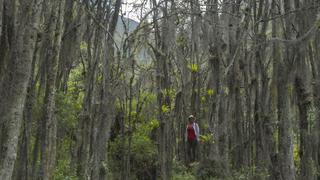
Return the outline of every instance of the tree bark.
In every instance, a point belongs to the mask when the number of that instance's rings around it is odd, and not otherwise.
[[[106,155],[107,151],[107,143],[109,138],[112,121],[114,114],[114,105],[113,107],[114,101],[114,97],[112,96],[111,75],[112,74],[111,70],[111,66],[114,61],[114,44],[113,40],[121,6],[121,0],[116,0],[114,7],[113,15],[111,16],[111,20],[109,24],[108,33],[105,43],[106,53],[103,57],[105,58],[102,63],[103,63],[102,81],[101,92],[101,98],[102,100],[98,110],[99,114],[97,121],[97,134],[95,144],[95,149],[93,150],[94,156],[95,168],[92,169],[92,173],[91,178],[94,179],[104,180],[107,176],[107,168],[106,170],[107,159]]]
[[[280,169],[282,178],[288,180],[295,180],[295,170],[293,158],[293,120],[289,117],[290,111],[290,88],[291,80],[293,75],[292,68],[290,65],[294,60],[294,56],[292,50],[287,44],[284,49],[284,55],[282,59],[278,64],[278,81],[277,85],[278,91],[277,89],[278,97],[278,108],[279,130],[279,141]],[[292,36],[291,24],[292,24],[292,16],[287,16],[284,20],[284,38],[291,38]],[[291,10],[290,5],[290,0],[284,0],[284,12],[286,13]]]
[[[12,176],[15,160],[16,160],[18,139],[20,133],[20,129],[27,90],[28,81],[31,74],[31,65],[36,38],[35,35],[35,30],[32,28],[38,26],[38,13],[34,13],[39,9],[33,9],[36,11],[31,11],[33,6],[37,1],[33,1],[29,2],[23,1],[18,4],[18,1],[7,2],[7,5],[12,5],[13,9],[18,10],[16,12],[20,11],[20,13],[15,14],[12,18],[15,20],[10,33],[12,33],[10,37],[11,47],[9,50],[10,54],[10,60],[7,67],[8,69],[3,78],[3,82],[0,82],[0,106],[1,104],[0,113],[0,126],[6,126],[6,131],[0,133],[3,139],[5,135],[5,141],[1,147],[0,175],[0,179],[6,179],[10,180]]]
[[[46,68],[47,72],[46,77],[46,87],[45,92],[43,112],[42,127],[41,152],[41,157],[40,178],[46,180],[51,178],[54,170],[56,158],[56,149],[57,121],[54,114],[55,108],[56,79],[57,73],[57,64],[58,62],[61,44],[61,40],[63,29],[63,25],[64,11],[65,1],[63,0],[61,1],[54,1],[51,7],[51,12],[47,28],[48,32],[46,35],[45,46],[42,48],[46,48],[46,53],[44,58],[46,59]]]

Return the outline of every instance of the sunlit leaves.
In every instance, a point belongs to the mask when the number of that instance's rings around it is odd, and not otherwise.
[[[170,111],[170,107],[166,105],[162,105],[161,109],[163,113],[168,113]]]
[[[204,135],[200,135],[200,141],[206,144],[213,144],[215,142],[214,139],[213,134],[208,134]]]
[[[149,93],[147,96],[147,102],[155,102],[156,100],[156,94],[152,93]]]
[[[150,120],[149,126],[151,130],[154,129],[158,128],[159,126],[159,121],[155,119],[151,119],[153,120]]]
[[[208,89],[207,92],[208,96],[211,96],[215,94],[215,90],[213,89]]]
[[[81,41],[80,46],[80,50],[84,50],[83,51],[87,50],[88,46],[88,45],[85,41]]]
[[[162,95],[163,93],[166,97],[170,97],[171,99],[174,98],[176,91],[173,89],[163,89],[162,91]]]
[[[202,129],[206,130],[209,129],[209,124],[207,122],[202,125]]]
[[[190,64],[188,65],[189,71],[190,69],[192,73],[194,73],[198,72],[198,65],[193,63],[194,64]]]

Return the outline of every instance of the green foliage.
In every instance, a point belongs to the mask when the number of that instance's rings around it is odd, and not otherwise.
[[[70,139],[66,137],[60,142],[58,142],[58,147],[59,151],[57,151],[57,155],[58,159],[55,171],[54,172],[53,179],[58,180],[75,180],[77,179],[75,171],[71,166],[70,148],[72,143]]]
[[[75,173],[75,170],[72,170],[70,166],[70,162],[66,160],[58,160],[58,161],[54,174],[54,178],[52,179],[59,180],[76,180],[78,179]]]
[[[134,134],[132,138],[133,139],[132,148],[132,158],[136,160],[136,164],[139,164],[150,163],[150,160],[155,160],[155,159],[157,152],[156,147],[152,140],[151,140],[149,136],[138,134]],[[144,163],[140,163],[142,162],[144,162]]]
[[[205,102],[206,101],[206,97],[205,96],[201,96],[201,102]]]
[[[294,143],[293,146],[293,152],[294,164],[297,172],[299,172],[300,164],[300,160],[299,149],[298,144]]]
[[[119,80],[124,81],[125,81],[125,77],[124,73],[121,73],[119,76]]]
[[[210,179],[228,179],[229,176],[228,175],[226,171],[227,167],[223,166],[226,164],[221,161],[219,161],[206,159],[196,166],[195,167],[196,175],[197,179],[201,179],[205,180]]]
[[[206,144],[211,144],[215,143],[214,139],[213,134],[208,134],[204,135],[200,135],[200,141]]]
[[[68,83],[67,82],[68,89],[66,95],[72,97],[75,104],[76,102],[79,107],[82,103],[84,95],[84,89],[83,84],[84,80],[83,73],[83,67],[81,66],[77,66],[75,69],[71,70]]]
[[[207,92],[208,96],[211,96],[215,94],[215,90],[213,89],[208,89]]]
[[[196,178],[192,175],[188,173],[183,172],[185,173],[181,174],[174,174],[173,179],[174,180],[196,180]]]
[[[137,116],[137,112],[135,111],[131,111],[130,114],[131,117],[136,117]]]
[[[166,105],[162,105],[161,109],[163,113],[168,113],[170,111],[170,107]]]
[[[267,170],[265,169],[258,169],[255,167],[245,167],[247,168],[243,168],[239,171],[237,171],[233,172],[233,178],[231,179],[244,180],[255,180],[257,179],[262,180],[266,180],[268,179],[270,175],[269,175]]]
[[[176,93],[175,89],[164,89],[160,92],[162,92],[162,94],[166,95],[164,96],[171,98],[169,99],[173,99],[174,98]]]
[[[259,170],[254,167],[241,168],[241,170],[228,172],[224,162],[222,161],[206,159],[199,163],[197,162],[191,164],[187,167],[180,162],[175,160],[173,162],[173,175],[172,180],[193,180],[197,179],[204,180],[254,180],[258,179],[260,180],[264,180],[268,179],[269,175],[267,170]]]
[[[80,44],[80,50],[85,51],[87,50],[88,46],[86,42],[85,41],[81,41]]]
[[[145,117],[142,115],[144,115],[144,111],[148,111],[148,109],[146,108],[142,108],[142,112],[141,112],[138,114],[136,110],[136,108],[139,102],[140,104],[143,102],[141,102],[143,99],[144,106],[149,106],[156,102],[156,95],[153,93],[145,92],[143,92],[141,93],[140,102],[135,98],[132,99],[132,111],[129,113],[128,111],[127,114],[130,114],[132,118],[133,118],[135,122],[143,122],[145,121]],[[120,103],[118,100],[117,103],[118,108],[120,108]],[[129,110],[129,108],[126,109]]]
[[[173,175],[172,179],[175,180],[196,180],[196,178],[193,174],[192,170],[187,168],[188,167],[186,167],[179,161],[174,160],[173,163]]]
[[[58,123],[58,133],[60,137],[57,140],[57,163],[53,179],[58,180],[77,180],[74,167],[72,167],[71,162],[71,158],[70,153],[73,146],[74,142],[70,137],[70,135],[75,135],[76,131],[76,128],[78,124],[79,116],[82,110],[83,92],[82,84],[83,80],[82,72],[82,68],[83,67],[79,66],[72,70],[70,74],[69,80],[67,84],[68,88],[66,92],[58,91],[55,97],[56,108],[55,115],[57,119]]]
[[[73,129],[76,127],[78,120],[79,117],[78,117],[81,111],[81,103],[77,100],[73,98],[70,95],[62,93],[63,92],[58,92],[56,95],[56,114],[59,124],[61,124],[63,128]]]
[[[157,98],[155,93],[147,93],[145,92],[141,95],[144,97],[146,97],[146,101],[149,103],[154,102],[156,101],[156,97]]]
[[[132,176],[131,179],[141,179],[142,176],[144,178],[153,171],[156,166],[157,158],[157,148],[155,143],[150,137],[153,130],[159,126],[159,122],[155,118],[145,123],[137,124],[138,128],[132,133],[130,152],[131,156],[130,160]],[[118,137],[113,141],[109,143],[109,154],[110,164],[109,162],[111,172],[113,172],[113,176],[116,180],[121,177],[121,170],[123,167],[123,163],[129,151],[129,137]]]
[[[198,69],[198,65],[193,63],[194,64],[189,64],[188,67],[191,71],[193,73],[194,73],[198,72],[199,68]]]
[[[154,129],[158,128],[160,124],[158,120],[154,119],[151,119],[153,120],[149,120],[151,121],[146,125],[147,129],[146,133],[148,133],[152,131]]]
[[[55,102],[56,104],[56,109],[55,114],[58,121],[60,131],[67,132],[68,134],[73,133],[78,123],[79,118],[79,114],[80,114],[82,110],[83,92],[82,88],[78,85],[82,82],[81,70],[80,69],[76,69],[71,71],[71,74],[68,83],[68,88],[67,92],[63,92],[59,91],[56,94]]]
[[[202,129],[204,130],[208,130],[209,128],[209,124],[210,123],[206,122],[202,124]],[[202,134],[201,136],[200,134],[200,140],[201,138]]]

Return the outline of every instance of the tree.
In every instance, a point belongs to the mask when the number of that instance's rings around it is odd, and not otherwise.
[[[143,0],[132,2],[117,0],[46,0],[0,0],[0,179],[232,179],[242,177],[246,179],[317,179],[319,175],[319,145],[320,111],[319,40],[320,5],[318,0],[292,1],[287,0],[257,1],[225,0],[160,0]],[[192,113],[197,117],[201,134],[197,162],[189,164],[186,152],[185,135],[186,118]],[[130,19],[132,14],[136,15],[139,20]]]
[[[0,175],[1,179],[11,179],[15,161],[17,155],[18,139],[20,132],[20,128],[22,121],[22,115],[26,97],[27,86],[31,73],[31,68],[33,52],[32,46],[33,48],[35,46],[36,36],[36,30],[32,27],[37,27],[39,19],[39,7],[34,9],[30,8],[42,1],[1,1],[1,5],[5,7],[2,12],[6,20],[2,23],[3,31],[1,34],[2,39],[1,44],[4,47],[9,47],[10,43],[10,48],[3,50],[1,60],[5,68],[4,73],[0,73],[2,78],[0,84],[1,99],[0,101],[1,107],[0,111],[1,141],[0,149],[1,154]],[[17,8],[17,12],[13,10]]]

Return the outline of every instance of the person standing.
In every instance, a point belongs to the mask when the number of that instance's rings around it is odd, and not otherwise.
[[[187,148],[187,153],[189,162],[194,162],[196,157],[196,153],[197,145],[199,141],[199,134],[200,136],[199,128],[198,124],[195,121],[195,117],[192,115],[191,114],[188,118],[188,123],[186,128],[186,132]]]

